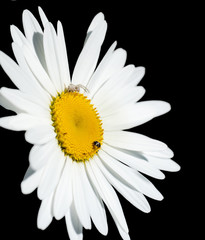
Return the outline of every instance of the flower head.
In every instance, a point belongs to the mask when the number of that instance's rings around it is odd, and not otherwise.
[[[97,64],[102,44],[104,40],[107,28],[107,24],[102,13],[97,14],[92,21],[87,32],[85,43],[77,61],[71,79],[70,74],[62,25],[58,22],[56,31],[40,7],[39,12],[43,28],[29,10],[23,11],[23,19],[24,35],[16,26],[11,26],[11,33],[13,40],[12,47],[17,63],[0,51],[0,62],[2,67],[18,89],[12,89],[4,87],[0,88],[0,105],[16,113],[15,115],[0,118],[0,126],[14,131],[25,131],[25,140],[34,145],[29,153],[29,167],[21,184],[21,189],[24,194],[28,194],[37,189],[38,197],[42,202],[39,210],[37,224],[39,229],[46,229],[54,217],[58,220],[65,217],[70,239],[82,239],[82,228],[91,229],[91,219],[101,234],[107,235],[108,229],[104,203],[110,212],[122,238],[126,240],[129,239],[128,228],[121,205],[117,196],[116,190],[120,193],[132,204],[143,212],[150,212],[150,206],[145,196],[158,200],[162,200],[163,196],[143,174],[159,179],[164,179],[164,173],[160,170],[171,171],[177,171],[181,168],[172,160],[173,152],[163,143],[140,134],[134,133],[127,130],[142,124],[169,111],[171,106],[163,101],[139,101],[143,96],[145,92],[144,88],[138,85],[145,72],[144,68],[131,65],[125,66],[126,52],[120,48],[116,49],[116,42],[114,42],[98,65]]]

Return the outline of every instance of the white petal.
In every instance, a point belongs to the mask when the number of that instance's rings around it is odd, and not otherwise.
[[[53,216],[52,215],[52,209],[53,197],[53,193],[46,198],[42,201],[38,214],[37,221],[37,227],[42,230],[44,230],[49,226],[52,221]]]
[[[48,20],[44,12],[41,7],[38,7],[39,14],[43,25],[45,28],[46,23],[47,25]]]
[[[11,103],[11,105],[16,107],[16,108],[20,110],[20,112],[24,112],[33,115],[43,117],[49,117],[49,111],[43,108],[37,104],[29,100],[27,95],[20,91],[16,89],[11,89],[4,87],[3,86],[0,90],[0,94]]]
[[[10,28],[11,35],[14,42],[15,43],[21,47],[26,44],[28,44],[28,42],[24,35],[23,34],[15,25],[11,25]]]
[[[47,62],[46,62],[44,49],[43,42],[43,34],[39,33],[34,33],[33,40],[33,46],[35,55],[37,56],[41,64],[47,73],[48,73]]]
[[[43,33],[41,28],[39,24],[33,15],[27,10],[25,10],[23,14],[23,23],[25,31],[26,36],[29,42],[29,45],[28,43],[26,44],[31,50],[38,58],[45,70],[47,71],[47,65],[45,60],[45,56],[43,46]],[[21,44],[20,46],[22,46]]]
[[[21,131],[30,129],[43,124],[44,123],[48,123],[48,120],[44,118],[37,117],[29,115],[30,114],[21,113],[19,114],[14,116],[4,117],[0,118],[0,126],[5,128],[8,129],[16,131]]]
[[[34,171],[30,166],[27,170],[27,171],[22,182],[21,183],[21,190],[23,194],[29,194],[33,192],[38,186],[40,182],[41,177],[43,170],[43,168],[37,171]]]
[[[166,113],[170,110],[170,104],[167,103],[163,101],[145,101],[143,102],[139,102],[135,104],[131,105],[130,104],[127,108],[126,106],[116,113],[107,117],[103,119],[103,126],[106,131],[110,131],[127,129],[138,126],[156,117]]]
[[[25,59],[22,49],[19,45],[14,42],[12,44],[12,48],[16,59],[21,69],[23,69],[27,74],[32,81],[33,82],[37,82],[37,80],[33,74]],[[42,85],[36,84],[36,87],[39,87],[35,90],[38,90],[38,92],[33,92],[36,94],[31,95],[31,94],[28,95],[32,96],[34,95],[35,97],[35,102],[39,103],[38,104],[43,106],[48,105],[48,102],[46,101],[41,101],[45,99],[44,95],[48,95],[47,94],[41,86]],[[36,95],[37,93],[38,95],[38,96]],[[42,97],[43,95],[43,99]]]
[[[85,189],[82,177],[82,170],[81,163],[76,163],[74,160],[73,165],[73,196],[75,208],[81,223],[86,229],[91,229],[91,222],[88,210],[87,205],[85,198]]]
[[[141,172],[158,179],[164,179],[165,177],[165,175],[155,167],[155,165],[147,161],[142,157],[140,158],[136,153],[136,156],[131,156],[133,155],[129,154],[129,151],[124,151],[121,149],[117,149],[106,144],[103,144],[102,149],[107,153],[113,157],[117,159],[127,165]]]
[[[99,84],[101,77],[102,79],[103,74],[102,74],[107,62],[108,62],[112,55],[115,48],[117,44],[117,42],[114,42],[108,50],[106,54],[105,54],[103,58],[97,67],[97,68],[91,77],[89,83],[88,81],[87,87],[89,90],[90,95],[91,93],[91,97],[92,97],[96,89],[98,89],[100,84]]]
[[[124,99],[125,97],[125,92],[126,91],[128,91],[127,92],[126,96],[128,93],[130,96],[127,101],[127,103],[129,99],[129,101],[133,101],[137,102],[144,96],[145,92],[145,91],[144,87],[140,86],[136,86],[138,87],[135,87],[131,89],[126,88],[124,89],[126,90],[121,92],[121,98],[123,98],[123,95],[122,95],[124,92]]]
[[[81,224],[77,214],[76,211],[74,204],[72,204],[69,209],[65,217],[66,221],[66,223],[68,234],[70,238],[70,240],[82,240],[83,238],[83,231],[82,224]]]
[[[15,57],[19,64],[27,73],[30,72],[30,71],[27,65],[26,67],[25,60],[22,58],[23,54],[22,48],[26,46],[30,51],[38,57],[41,63],[44,67],[46,70],[46,65],[45,60],[43,46],[43,36],[42,31],[38,32],[32,32],[33,36],[31,41],[29,41],[17,27],[13,25],[11,25],[11,34],[14,42],[12,43],[12,47],[15,46],[14,51]],[[19,50],[16,49],[18,48]]]
[[[176,172],[180,170],[180,166],[177,163],[170,159],[164,158],[162,158],[151,156],[144,154],[145,158],[152,164],[158,168],[162,170],[173,172]]]
[[[80,54],[76,64],[74,70],[72,78],[72,82],[75,84],[81,84],[85,86],[86,86],[96,66],[97,62],[100,52],[101,46],[103,42],[106,32],[107,28],[107,24],[103,19],[96,27],[91,34],[85,44]]]
[[[11,33],[13,37],[14,42],[18,44],[21,48],[22,47],[25,45],[30,48],[30,49],[39,59],[42,65],[46,70],[47,68],[45,60],[43,45],[43,33],[41,28],[39,24],[35,18],[32,14],[32,13],[27,10],[26,9],[23,13],[23,23],[26,36],[26,39],[23,35],[16,27],[11,27]]]
[[[24,30],[26,37],[30,42],[32,45],[33,43],[33,39],[34,33],[42,33],[42,30],[39,24],[31,12],[27,10],[24,10],[22,17],[23,15],[23,24]]]
[[[130,89],[132,89],[137,85],[144,75],[145,71],[144,67],[136,67],[135,69],[133,65],[129,65],[125,67],[122,69],[125,63],[126,57],[126,53],[125,51],[121,49],[117,49],[113,54],[113,65],[117,63],[121,59],[123,60],[121,66],[117,71],[113,72],[110,76],[112,76],[106,84],[100,86],[100,92],[101,91],[107,94],[108,93],[110,93],[111,90],[116,91],[116,95],[118,96],[120,91],[125,94],[129,95],[130,94],[126,92]],[[108,67],[109,65],[109,60],[108,56],[107,58],[102,60],[97,69],[93,75],[91,79],[91,83],[95,84],[96,81],[97,83],[99,78],[104,77],[106,81],[108,78],[105,73],[103,74],[100,72],[105,69],[106,63]],[[119,78],[122,79],[122,83],[124,84],[122,88],[121,84],[119,84]],[[89,89],[92,95],[93,92],[92,87],[94,86],[90,86]],[[141,96],[136,95],[136,101],[138,101],[141,97]],[[115,54],[116,54],[118,53],[122,54],[116,57],[118,58],[114,58]],[[109,89],[102,91],[101,87],[102,88],[106,88],[105,87]],[[102,102],[110,103],[108,102],[110,101],[105,101],[103,98]],[[111,67],[110,71],[114,70],[115,68]],[[110,94],[111,96],[111,101],[113,97],[113,94]],[[109,55],[110,58],[110,56],[112,52],[110,52]],[[92,81],[94,78],[95,82]],[[114,76],[114,80],[113,82],[113,78]],[[99,93],[95,94],[98,95]],[[106,57],[107,53],[105,56]],[[129,75],[126,74],[128,73]],[[104,96],[103,94],[102,97]],[[119,98],[120,100],[120,95]]]
[[[1,94],[1,88],[0,90],[0,105],[6,109],[9,110],[14,111],[16,113],[20,113],[21,111],[22,110],[18,108],[15,104],[15,103],[13,104],[4,96]]]
[[[87,31],[87,33],[86,40],[87,40],[96,27],[104,20],[104,14],[100,12],[100,13],[97,14],[93,19]]]
[[[30,86],[30,82],[27,80],[29,79],[25,72],[22,71],[22,70],[12,59],[2,52],[0,52],[0,62],[4,70],[10,78],[12,81],[21,91],[26,92],[31,91],[31,88],[34,86]]]
[[[44,45],[45,57],[47,65],[48,71],[49,76],[53,83],[57,91],[61,93],[62,89],[60,78],[60,70],[59,72],[60,66],[58,65],[60,65],[58,53],[59,51],[59,47],[57,43],[57,38],[56,33],[53,26],[50,22],[48,22],[45,27],[44,34],[43,43]]]
[[[118,89],[120,89],[121,90],[123,86],[129,78],[134,69],[134,66],[132,65],[128,65],[112,76],[99,90],[92,99],[95,105],[96,102],[99,106],[106,103],[105,102],[105,101],[108,102],[108,106],[109,105],[109,101],[106,100],[111,99],[116,96],[113,94],[118,95]],[[112,103],[112,102],[110,103],[111,105]]]
[[[62,171],[65,161],[65,157],[57,145],[56,148],[53,149],[53,154],[50,156],[46,166],[45,166],[40,183],[38,189],[38,196],[40,200],[44,199],[52,193],[56,187],[59,181]]]
[[[68,157],[67,157],[65,165],[59,182],[55,193],[53,207],[53,213],[56,219],[59,220],[65,216],[71,204],[73,199],[72,190],[72,181],[73,167],[72,160]]]
[[[101,118],[104,118],[110,116],[112,117],[112,115],[125,110],[127,111],[127,109],[141,99],[145,92],[144,88],[140,86],[134,87],[136,86],[130,86],[129,81],[130,75],[134,70],[134,66],[130,65],[129,65],[124,68],[117,74],[116,74],[112,77],[101,87],[92,100],[92,102],[96,107],[97,108],[99,113],[100,113]]]
[[[13,83],[23,92],[31,94],[36,96],[37,97],[41,98],[41,100],[46,102],[47,104],[50,100],[48,95],[46,95],[46,92],[43,92],[39,84],[24,71],[9,57],[7,55],[0,51],[0,62],[4,70],[10,78]]]
[[[54,147],[56,147],[57,143],[56,139],[54,139],[42,145],[34,145],[31,149],[29,156],[29,160],[31,167],[35,170],[37,170],[43,167],[47,162],[50,156],[52,155]]]
[[[123,67],[126,61],[127,54],[125,50],[121,49],[121,48],[116,50],[113,52],[114,49],[116,45],[116,41],[110,48],[100,63],[98,67],[91,78],[89,86],[90,96],[92,99],[96,93],[103,86],[105,82],[109,80],[110,77],[114,74],[120,71]]]
[[[144,135],[136,133],[125,131],[115,131],[111,132],[104,132],[104,142],[115,147],[136,151],[157,151],[167,149],[167,145],[162,142],[159,141],[148,137]]]
[[[145,92],[145,90],[143,87],[139,86],[140,87],[130,88],[132,89],[127,89],[124,87],[123,86],[122,91],[116,91],[112,92],[114,93],[113,95],[106,99],[109,99],[109,101],[105,101],[106,97],[104,96],[105,98],[100,105],[98,102],[94,105],[97,107],[98,111],[99,112],[102,119],[119,111],[120,111],[129,105],[131,105],[141,99]]]
[[[94,157],[93,159],[86,164],[86,169],[90,179],[94,187],[107,206],[117,226],[119,224],[125,232],[128,232],[128,229],[126,221],[124,216],[123,211],[118,198],[113,188],[112,187],[103,175],[102,173],[99,169],[96,163],[97,159],[99,161],[98,157]]]
[[[169,148],[164,149],[159,151],[146,151],[146,154],[152,156],[162,158],[173,158],[174,154],[172,150]]]
[[[114,159],[110,156],[102,152],[100,152],[100,156],[103,161],[109,168],[113,175],[114,176],[121,181],[124,181],[138,191],[146,195],[147,196],[156,200],[161,200],[164,198],[163,197],[159,191],[155,188],[153,184],[142,175],[135,170],[132,169]]]
[[[32,72],[32,73],[36,78],[43,88],[45,90],[53,96],[57,95],[55,94],[57,93],[55,88],[47,73],[40,62],[36,55],[26,46],[24,46],[23,50],[24,56],[29,67]]]
[[[108,180],[116,189],[119,192],[132,204],[137,208],[144,212],[150,212],[150,208],[149,204],[143,194],[137,191],[130,187],[126,183],[115,177],[115,173],[113,176],[113,170],[104,166],[101,161],[98,161],[97,163],[99,167],[105,176]]]
[[[33,76],[30,70],[30,69],[27,64],[24,57],[23,53],[22,48],[20,45],[15,42],[13,42],[12,45],[12,49],[17,62],[18,62],[19,66],[25,71],[26,71],[27,75],[28,73],[30,77],[34,77]]]
[[[138,85],[138,84],[144,76],[145,74],[145,68],[143,67],[136,67],[129,79],[129,81],[128,85],[130,86],[134,86]]]
[[[121,237],[122,237],[123,240],[130,240],[130,237],[128,233],[122,229],[120,225],[118,224],[117,223],[117,227]]]
[[[58,22],[57,29],[57,39],[59,47],[58,56],[59,60],[60,74],[62,87],[62,91],[65,87],[65,86],[69,85],[71,80],[70,79],[70,74],[68,61],[67,54],[66,46],[63,29],[61,22]]]
[[[44,106],[45,108],[45,105],[48,106],[50,98],[50,97],[47,92],[48,88],[44,89],[42,87],[43,84],[37,80],[36,76],[34,75],[32,71],[33,67],[31,69],[27,62],[24,55],[24,52],[20,46],[14,42],[12,44],[12,48],[16,59],[21,69],[25,71],[29,78],[35,85],[36,89],[33,89],[33,94],[31,95],[30,93],[30,96],[35,96],[35,102],[36,102],[40,105]],[[42,49],[39,49],[39,55],[37,51],[36,54],[38,54],[39,59],[39,61],[40,59],[42,66],[44,61],[45,62],[43,57]],[[34,55],[35,57],[33,58],[37,58],[31,48],[29,46],[28,48],[31,53],[31,55]],[[37,48],[36,46],[36,52],[37,50],[38,46]],[[36,43],[36,42],[37,41],[33,42]]]
[[[25,134],[25,138],[29,143],[36,144],[44,144],[48,142],[56,137],[56,133],[54,131],[53,127],[51,125],[43,124],[40,126],[38,126],[28,129]]]
[[[89,213],[96,227],[101,234],[106,235],[107,235],[108,229],[106,215],[104,206],[102,201],[99,195],[94,191],[93,187],[92,187],[87,175],[86,172],[84,164],[81,164],[82,169],[81,174],[82,172],[82,179],[85,191],[85,200],[87,204],[89,211]]]

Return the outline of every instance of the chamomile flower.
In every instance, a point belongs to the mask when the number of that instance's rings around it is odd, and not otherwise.
[[[23,12],[23,22],[24,34],[15,26],[11,25],[11,33],[13,40],[12,47],[16,62],[0,51],[0,64],[17,88],[13,89],[2,87],[0,91],[0,103],[4,108],[14,111],[15,115],[0,118],[0,126],[15,131],[25,131],[25,139],[33,145],[29,155],[29,166],[21,185],[21,189],[24,194],[29,194],[37,189],[38,198],[42,201],[38,214],[37,225],[39,229],[46,229],[54,218],[58,220],[65,217],[68,233],[71,240],[83,239],[83,228],[90,229],[92,222],[103,236],[107,234],[108,230],[105,207],[106,205],[112,216],[121,236],[125,240],[129,239],[128,228],[122,208],[117,195],[116,190],[137,208],[144,212],[150,212],[150,206],[145,196],[158,200],[162,200],[163,196],[143,174],[159,179],[164,179],[164,174],[161,170],[177,172],[180,168],[172,159],[173,153],[164,143],[137,133],[131,132],[127,129],[138,126],[169,111],[171,106],[163,101],[139,101],[145,93],[145,89],[138,85],[145,72],[144,68],[131,65],[125,66],[126,58],[126,51],[120,48],[116,49],[116,41],[110,47],[98,65],[97,64],[107,28],[107,24],[102,13],[96,15],[89,26],[83,48],[78,58],[71,78],[69,68],[62,24],[58,21],[56,31],[45,15],[41,8],[39,8],[42,27],[28,9]]]

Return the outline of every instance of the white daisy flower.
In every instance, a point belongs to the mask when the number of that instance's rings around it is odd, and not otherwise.
[[[77,61],[71,79],[70,74],[62,25],[58,20],[56,31],[40,7],[39,12],[43,27],[43,29],[29,10],[23,11],[23,24],[25,36],[16,26],[11,25],[11,33],[13,40],[12,47],[17,63],[4,53],[0,51],[0,63],[4,70],[18,89],[13,89],[2,87],[0,91],[0,103],[4,108],[14,111],[16,115],[0,118],[0,126],[14,131],[25,131],[25,140],[34,145],[29,153],[29,167],[21,184],[21,189],[24,194],[28,194],[37,189],[38,198],[42,200],[37,219],[37,226],[41,229],[46,229],[54,217],[58,220],[65,217],[68,233],[71,240],[83,239],[83,228],[91,230],[91,220],[102,235],[106,235],[108,230],[105,207],[106,204],[112,216],[121,236],[125,240],[129,239],[128,228],[123,211],[115,190],[116,190],[137,208],[144,212],[150,212],[150,206],[145,196],[158,200],[162,200],[163,196],[143,174],[162,180],[165,177],[161,170],[177,172],[181,167],[172,160],[173,152],[163,143],[140,134],[134,133],[126,130],[142,124],[169,111],[171,106],[163,101],[140,101],[146,90],[138,84],[144,75],[146,69],[132,65],[125,66],[126,58],[126,51],[120,48],[116,49],[116,41],[109,49],[99,64],[97,64],[102,44],[104,40],[107,28],[107,24],[102,13],[97,14],[92,21],[88,29],[85,43]]]

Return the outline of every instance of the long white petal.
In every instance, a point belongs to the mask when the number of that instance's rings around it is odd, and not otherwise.
[[[136,151],[156,151],[163,150],[168,148],[167,145],[160,141],[153,139],[141,134],[137,133],[130,132],[126,131],[113,131],[111,132],[104,132],[104,142],[115,147]]]
[[[126,82],[129,82],[129,76],[135,68],[131,65],[124,68],[124,72],[122,71],[111,78],[106,82],[96,94],[94,98],[92,100],[93,104],[97,107],[98,111],[99,112],[102,119],[111,116],[112,118],[112,115],[118,113],[116,112],[121,112],[127,109],[141,99],[145,93],[145,89],[143,87],[139,86],[136,87],[134,86],[127,85]]]
[[[35,54],[38,58],[41,64],[47,73],[48,73],[48,69],[47,64],[45,57],[45,53],[43,43],[43,34],[39,33],[35,33],[33,37],[33,46]]]
[[[71,204],[73,199],[72,190],[72,185],[73,167],[72,160],[68,157],[67,157],[64,169],[63,170],[61,177],[55,192],[53,206],[53,213],[56,219],[59,220],[65,216]]]
[[[143,67],[136,67],[129,79],[129,82],[127,83],[129,86],[133,86],[134,88],[134,86],[138,85],[138,84],[144,76],[145,74],[145,68]]]
[[[35,170],[37,170],[41,168],[46,165],[47,162],[50,156],[52,155],[54,147],[56,147],[57,143],[56,139],[54,139],[44,144],[40,145],[34,145],[31,149],[31,150],[29,154],[29,160],[31,167]]]
[[[41,200],[45,198],[54,191],[58,183],[61,176],[62,171],[65,161],[65,157],[57,145],[55,149],[53,149],[53,154],[51,155],[43,172],[41,180],[37,191],[39,199],[41,199]]]
[[[1,94],[1,88],[0,91],[0,105],[6,109],[9,110],[13,111],[18,114],[19,113],[21,113],[21,109],[17,107],[15,103],[13,104],[4,96]]]
[[[47,65],[48,71],[49,76],[55,86],[56,90],[61,93],[62,89],[60,78],[60,71],[59,52],[59,47],[57,43],[57,38],[55,30],[53,26],[50,22],[48,22],[45,27],[44,34],[43,43],[44,45],[45,57]]]
[[[36,144],[44,144],[54,139],[55,139],[56,135],[52,126],[50,125],[41,124],[43,125],[32,128],[28,129],[25,134],[25,138],[29,143]]]
[[[33,43],[33,37],[35,33],[42,33],[42,30],[38,22],[30,11],[26,10],[24,10],[22,17],[23,15],[23,24],[24,30],[26,37],[30,42],[32,45]]]
[[[180,166],[174,161],[170,159],[166,158],[162,158],[151,156],[144,154],[143,154],[146,159],[152,164],[158,168],[165,171],[176,172],[180,170]]]
[[[114,159],[110,156],[102,152],[101,152],[100,156],[103,161],[109,168],[113,175],[114,176],[122,181],[124,181],[138,191],[146,195],[147,196],[156,200],[161,200],[164,198],[161,194],[154,186],[151,182],[138,172]]]
[[[15,43],[21,47],[24,45],[27,45],[28,43],[28,41],[24,35],[15,25],[11,25],[10,28],[11,35],[14,42]]]
[[[73,197],[75,208],[81,223],[86,229],[91,229],[91,222],[88,210],[87,205],[85,198],[85,189],[84,184],[82,180],[82,170],[81,163],[76,163],[74,160],[73,165]]]
[[[13,42],[12,45],[12,49],[17,62],[22,69],[29,75],[29,77],[33,78],[33,74],[31,73],[30,69],[27,64],[25,60],[24,54],[23,56],[22,46],[21,46],[15,42]]]
[[[30,43],[30,45],[32,49],[38,57],[41,63],[45,70],[47,70],[47,65],[45,59],[44,51],[43,46],[43,33],[41,28],[38,22],[35,18],[30,11],[26,10],[23,13],[23,24],[26,37]]]
[[[130,240],[130,236],[129,236],[128,232],[124,231],[121,226],[117,223],[116,225],[118,229],[119,233],[123,240]]]
[[[128,229],[126,221],[124,216],[123,211],[116,193],[97,166],[96,161],[99,160],[96,156],[93,159],[86,164],[86,169],[90,179],[94,187],[98,192],[100,196],[103,200],[107,206],[117,226],[119,224],[125,232],[128,232]]]
[[[41,7],[38,7],[39,14],[43,25],[45,28],[46,23],[47,25],[48,19],[45,14]]]
[[[48,120],[47,119],[34,116],[24,113],[20,113],[20,114],[12,116],[4,117],[0,118],[0,126],[10,130],[18,131],[22,131],[27,130],[34,127],[39,126],[43,124],[48,124]]]
[[[127,129],[138,126],[156,117],[166,113],[171,109],[170,105],[166,102],[162,101],[146,101],[142,102],[139,102],[128,107],[126,107],[126,106],[119,111],[103,119],[103,126],[106,131],[110,131]]]
[[[101,12],[99,13],[95,16],[90,24],[89,28],[88,26],[87,34],[85,42],[86,44],[86,42],[90,36],[91,34],[94,30],[104,19],[104,14]]]
[[[37,227],[42,230],[44,230],[49,226],[52,221],[53,217],[52,212],[53,196],[53,193],[52,193],[48,196],[43,200],[42,199],[41,205],[39,209],[37,220]]]
[[[90,92],[90,96],[92,99],[95,95],[101,88],[105,83],[105,82],[109,80],[109,78],[122,69],[126,61],[127,55],[126,51],[120,48],[116,50],[113,52],[114,49],[116,45],[116,41],[110,48],[106,54],[103,59],[100,63],[98,67],[94,73],[90,81],[90,85],[89,88]]]
[[[131,74],[134,70],[134,66],[133,65],[129,65],[123,68],[111,77],[110,78],[99,90],[95,95],[92,100],[99,105],[104,104],[105,101],[109,103],[110,102],[105,100],[107,100],[116,96],[113,94],[118,95],[118,89],[121,89]]]
[[[142,98],[145,92],[145,90],[143,87],[140,86],[136,87],[135,87],[127,89],[124,86],[120,92],[120,90],[115,92],[110,91],[113,93],[112,96],[108,97],[109,98],[103,97],[104,99],[100,105],[97,101],[97,106],[96,106],[99,112],[102,119],[119,111],[130,105],[132,105]],[[109,101],[104,100],[106,99],[109,99]]]
[[[31,88],[33,88],[33,86],[31,86],[29,80],[28,82],[28,77],[25,72],[23,72],[21,68],[8,56],[2,52],[0,50],[0,62],[4,70],[10,78],[12,81],[21,91],[26,92],[31,92]]]
[[[16,89],[11,89],[4,87],[3,86],[0,90],[0,94],[5,98],[14,106],[22,112],[24,112],[33,115],[43,117],[49,117],[50,114],[49,113],[48,109],[43,108],[37,104],[31,101],[30,102],[29,96]]]
[[[68,234],[70,238],[70,240],[82,240],[83,238],[83,231],[82,224],[81,224],[77,214],[76,211],[74,204],[72,204],[69,209],[66,215],[65,216],[66,223]]]
[[[100,197],[94,190],[88,178],[84,164],[81,164],[82,172],[81,170],[82,175],[82,179],[85,190],[85,201],[87,202],[88,210],[89,208],[89,213],[96,227],[101,234],[106,235],[108,231],[107,221],[106,216],[105,209],[102,201]]]
[[[108,62],[112,55],[115,48],[116,48],[117,42],[115,41],[110,47],[99,64],[97,67],[97,68],[91,77],[90,80],[87,85],[88,88],[91,96],[91,98],[95,91],[95,87],[96,89],[100,86],[97,86],[102,84],[99,84],[100,80],[104,74],[102,74],[104,69],[105,69],[106,63]],[[106,80],[106,77],[105,78]]]
[[[148,155],[161,158],[173,158],[174,154],[172,150],[169,148],[164,149],[159,151],[146,151],[146,155]]]
[[[135,190],[128,185],[120,179],[116,178],[116,177],[115,173],[113,176],[111,169],[106,167],[101,161],[98,161],[97,163],[99,167],[105,176],[108,180],[116,189],[119,192],[132,204],[139,209],[144,212],[150,212],[150,208],[149,204],[143,194]]]
[[[164,179],[165,177],[166,176],[151,163],[147,161],[142,157],[140,158],[136,153],[136,156],[131,156],[133,155],[129,154],[129,151],[123,151],[122,149],[118,149],[110,146],[106,144],[103,144],[102,148],[103,150],[114,158],[115,158],[127,165],[141,172],[158,179]]]
[[[11,80],[22,92],[29,93],[29,94],[36,95],[36,97],[40,97],[42,101],[49,103],[50,100],[48,94],[47,96],[45,91],[44,93],[40,87],[40,85],[36,82],[38,81],[33,81],[33,78],[30,78],[28,74],[19,67],[12,59],[2,52],[0,50],[0,63],[2,67],[7,74]]]
[[[75,84],[81,84],[85,86],[86,86],[96,66],[97,62],[99,56],[102,43],[103,43],[107,28],[107,24],[103,19],[96,27],[91,34],[85,44],[80,54],[76,64],[74,70],[72,78],[72,82]]]
[[[24,56],[29,67],[32,73],[36,78],[41,86],[42,86],[44,90],[51,94],[53,96],[54,96],[58,93],[57,92],[54,85],[49,77],[47,73],[40,62],[36,55],[32,52],[30,48],[26,46],[24,46],[23,50]]]
[[[43,168],[39,169],[38,171],[34,171],[30,166],[27,170],[23,180],[21,183],[21,190],[23,194],[29,194],[33,192],[38,186],[40,182],[41,177],[43,170]]]
[[[31,51],[33,51],[34,54],[35,52],[35,46],[32,42],[32,41],[30,42],[25,36],[15,25],[11,25],[10,27],[11,35],[13,40],[13,44],[14,43],[21,48],[24,46],[25,46],[29,47]],[[40,34],[40,32],[36,32],[36,35],[34,32],[33,34],[37,36],[38,35],[42,35],[42,31]],[[35,40],[34,37],[33,40]]]
[[[71,81],[70,78],[70,74],[68,60],[66,46],[63,29],[61,22],[58,21],[57,28],[57,41],[59,46],[58,57],[59,61],[60,75],[62,87],[63,90],[65,87],[65,86],[69,85]]]
[[[47,92],[48,92],[49,85],[46,86],[46,89],[41,87],[44,85],[37,79],[35,74],[33,72],[33,65],[31,68],[25,58],[23,49],[25,48],[20,47],[17,43],[13,42],[12,44],[12,48],[16,59],[21,69],[23,69],[27,74],[30,80],[31,81],[37,83],[36,86],[36,90],[33,95],[29,94],[31,95],[29,96],[35,96],[35,102],[36,102],[40,105],[44,106],[45,108],[45,105],[48,106],[48,101],[42,101],[45,97],[42,100],[42,96],[47,95],[49,99],[49,97],[50,97]],[[28,46],[27,47],[29,52],[29,57],[34,56],[32,60],[34,63],[35,65],[35,59],[39,58],[39,60],[44,68],[46,69],[46,65],[43,51],[40,43],[39,41],[34,41],[34,44],[36,48],[36,54],[39,56],[35,56],[35,52]],[[37,43],[40,46],[36,46]]]
[[[16,59],[21,69],[23,69],[27,74],[30,80],[31,78],[32,82],[38,82],[38,81],[33,73],[31,69],[27,63],[23,52],[22,49],[17,43],[13,42],[12,44],[12,48]],[[38,92],[33,92],[36,93],[32,95],[30,94],[28,95],[33,96],[34,96],[35,102],[36,102],[40,105],[45,106],[43,107],[48,106],[48,102],[42,100],[41,96],[47,94],[47,88],[46,91],[42,88],[40,84],[35,84],[39,87],[37,88]],[[32,51],[32,50],[33,49],[29,50]],[[37,94],[39,95],[36,95]]]

